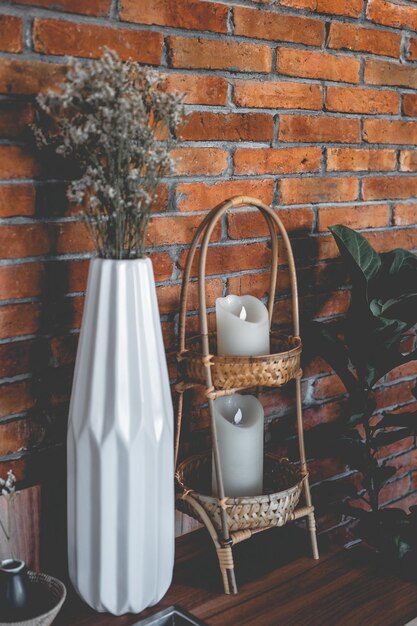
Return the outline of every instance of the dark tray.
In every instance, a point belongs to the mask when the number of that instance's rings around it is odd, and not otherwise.
[[[135,623],[131,626],[185,626],[189,625],[194,626],[208,626],[206,624],[177,606],[172,606],[159,611],[156,613]]]

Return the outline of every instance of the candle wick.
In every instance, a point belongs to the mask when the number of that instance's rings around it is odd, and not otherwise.
[[[238,409],[233,419],[234,423],[235,424],[237,425],[241,423],[243,417],[241,409]]]
[[[242,306],[239,316],[241,320],[246,320],[247,316],[247,314],[246,310],[244,306]]]

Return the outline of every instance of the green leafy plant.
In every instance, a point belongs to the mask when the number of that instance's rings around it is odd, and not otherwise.
[[[349,394],[346,414],[335,423],[320,426],[313,430],[310,437],[311,449],[317,454],[328,455],[329,449],[350,467],[361,472],[363,483],[362,506],[347,505],[346,511],[359,519],[359,530],[364,538],[379,549],[393,556],[403,557],[417,546],[417,506],[408,515],[399,508],[382,509],[379,500],[380,491],[396,472],[396,468],[379,460],[379,452],[383,447],[417,434],[417,411],[386,413],[379,417],[375,415],[374,389],[379,380],[395,368],[417,359],[417,349],[404,355],[402,345],[408,333],[417,322],[417,257],[406,250],[397,249],[379,255],[362,235],[342,225],[337,225],[330,228],[350,274],[352,285],[351,304],[343,323],[314,323],[312,333],[315,351],[324,357],[341,379]],[[417,399],[417,385],[413,393]]]

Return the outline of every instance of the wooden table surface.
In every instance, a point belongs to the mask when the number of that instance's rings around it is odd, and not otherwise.
[[[305,533],[291,526],[283,529],[275,529],[260,534],[235,548],[236,571],[240,594],[232,596],[222,595],[220,577],[213,549],[204,530],[193,533],[178,540],[174,580],[167,594],[158,606],[143,612],[140,617],[151,614],[158,608],[176,604],[212,626],[403,626],[417,615],[417,584],[403,580],[382,566],[371,553],[362,548],[347,550],[321,546],[321,561],[313,561],[310,557]],[[66,605],[55,623],[56,626],[125,626],[133,624],[140,618],[136,615],[128,615],[117,618],[104,614],[95,614],[70,592]]]

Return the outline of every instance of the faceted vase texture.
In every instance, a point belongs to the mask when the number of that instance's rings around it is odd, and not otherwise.
[[[68,549],[70,578],[80,596],[95,610],[119,615],[128,612],[138,612],[159,602],[171,583],[174,558],[173,410],[152,266],[150,259],[126,260],[95,259],[91,263],[71,399],[67,441],[68,461]]]

